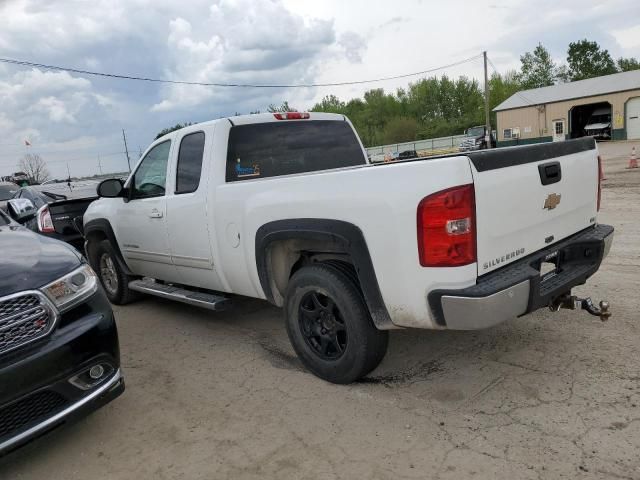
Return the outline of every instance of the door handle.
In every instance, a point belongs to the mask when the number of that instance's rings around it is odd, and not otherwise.
[[[555,161],[544,164],[538,166],[539,173],[542,185],[547,185],[555,183],[560,182],[562,175],[561,170],[561,166],[560,162]]]
[[[162,218],[163,216],[163,212],[156,210],[158,209],[154,209],[150,212],[149,217],[152,218]]]

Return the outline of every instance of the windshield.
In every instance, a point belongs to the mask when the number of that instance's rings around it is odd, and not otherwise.
[[[19,187],[12,185],[0,185],[0,200],[7,200],[12,198],[17,191]]]
[[[484,135],[484,127],[472,127],[467,130],[467,136],[476,138]]]
[[[589,120],[590,125],[591,124],[596,123],[609,123],[611,120],[611,115],[609,114],[603,114],[601,115],[592,115]]]

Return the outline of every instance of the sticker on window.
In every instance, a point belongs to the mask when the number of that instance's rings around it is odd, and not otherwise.
[[[235,169],[237,178],[244,178],[255,177],[260,176],[260,166],[256,163],[249,167],[242,167],[240,158],[237,158],[236,163]]]

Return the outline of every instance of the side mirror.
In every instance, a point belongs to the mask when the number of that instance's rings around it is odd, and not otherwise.
[[[13,219],[19,223],[23,223],[35,217],[37,210],[31,200],[23,198],[19,198],[7,201],[7,209],[9,214]]]
[[[108,179],[104,180],[99,184],[97,188],[97,192],[98,196],[105,198],[115,198],[121,196],[123,192],[124,188],[124,184],[122,180],[116,178],[112,179]]]

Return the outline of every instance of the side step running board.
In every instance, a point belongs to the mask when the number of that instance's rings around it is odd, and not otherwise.
[[[175,286],[158,283],[151,279],[141,279],[132,281],[128,284],[130,289],[136,291],[204,308],[215,311],[225,310],[230,306],[231,302],[229,298],[215,294],[198,292]]]

